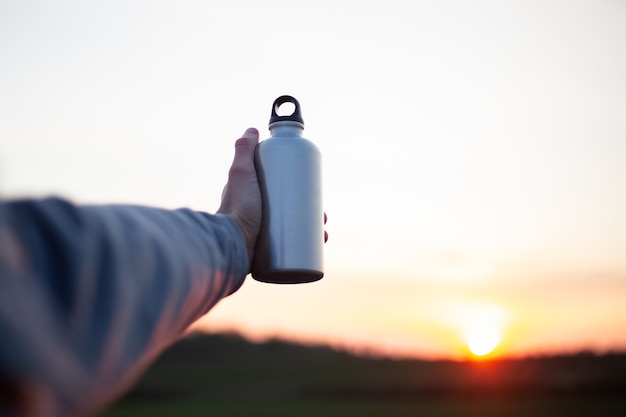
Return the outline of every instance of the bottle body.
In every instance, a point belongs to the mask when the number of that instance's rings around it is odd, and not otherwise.
[[[321,170],[321,154],[316,146],[310,141],[302,137],[303,124],[287,120],[270,123],[271,137],[258,144],[255,153],[255,164],[260,184],[263,203],[263,213],[261,229],[256,245],[252,268],[252,275],[257,281],[276,283],[300,283],[316,281],[323,277],[323,257],[324,235]]]

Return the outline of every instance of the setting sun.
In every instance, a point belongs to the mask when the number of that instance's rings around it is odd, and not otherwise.
[[[492,352],[496,347],[502,338],[495,329],[485,328],[475,328],[470,331],[467,338],[467,345],[472,354],[476,356],[484,356]]]

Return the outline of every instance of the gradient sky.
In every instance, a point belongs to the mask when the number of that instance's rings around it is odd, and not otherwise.
[[[494,329],[502,337],[497,352],[506,355],[580,349],[626,349],[626,19],[626,3],[619,1],[311,1],[307,2],[113,1],[0,1],[0,191],[3,197],[61,195],[80,203],[128,203],[216,211],[233,153],[233,143],[248,126],[256,126],[266,138],[272,100],[283,94],[292,94],[301,102],[306,136],[319,146],[324,156],[324,207],[329,216],[325,279],[317,283],[297,286],[264,285],[249,278],[241,290],[196,324],[208,330],[236,329],[256,338],[278,335],[360,349],[426,357],[461,357],[467,353],[466,336],[474,329]]]

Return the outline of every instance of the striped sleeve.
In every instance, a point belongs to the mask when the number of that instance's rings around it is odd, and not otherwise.
[[[17,394],[7,399],[0,397],[0,416],[27,407],[32,415],[79,416],[93,412],[125,392],[141,373],[163,350],[180,337],[188,326],[241,286],[249,269],[248,255],[241,233],[231,218],[184,209],[170,210],[136,206],[77,206],[59,198],[0,202],[0,384],[10,384]]]

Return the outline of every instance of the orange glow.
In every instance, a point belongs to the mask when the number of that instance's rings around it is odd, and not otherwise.
[[[480,326],[470,330],[467,337],[467,346],[472,354],[478,357],[484,357],[493,352],[501,340],[501,336],[496,329],[484,326]]]
[[[452,332],[447,339],[448,345],[455,346],[456,356],[460,358],[480,358],[493,357],[496,350],[499,356],[504,353],[501,344],[504,339],[504,334],[509,332],[512,311],[505,307],[500,302],[496,303],[491,299],[480,299],[465,297],[448,297],[444,300],[440,301],[436,309],[436,315],[440,317],[438,325],[448,327]]]

